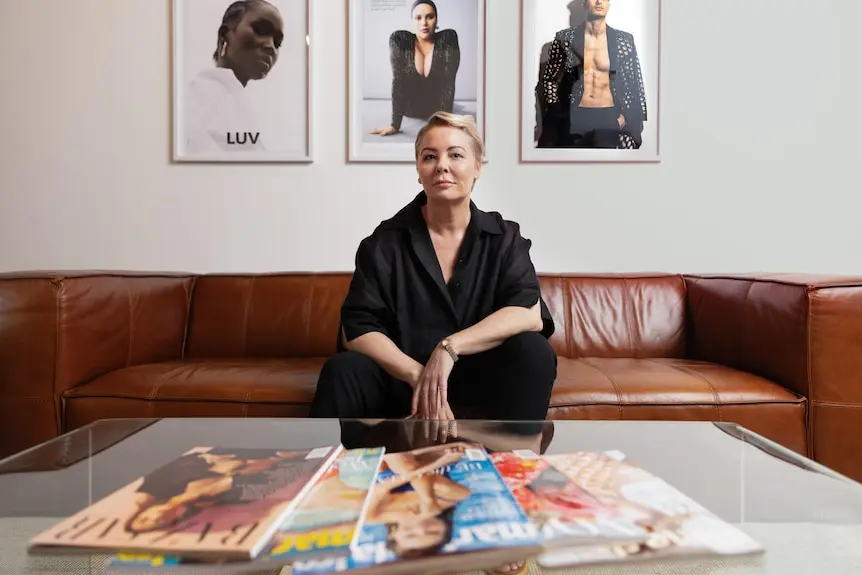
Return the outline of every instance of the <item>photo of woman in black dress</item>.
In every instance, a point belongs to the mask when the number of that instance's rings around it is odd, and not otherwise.
[[[456,78],[460,66],[461,54],[457,32],[453,29],[439,29],[437,5],[431,0],[416,0],[411,8],[413,31],[397,30],[390,35],[389,43],[392,72],[392,105],[390,125],[373,129],[370,133],[381,136],[388,136],[400,132],[404,116],[425,121],[437,111],[452,112],[454,107]]]
[[[484,134],[486,0],[352,0],[349,4],[348,78],[349,90],[349,161],[376,161],[415,162],[415,137],[433,114],[442,112],[470,116],[477,124],[480,134]]]

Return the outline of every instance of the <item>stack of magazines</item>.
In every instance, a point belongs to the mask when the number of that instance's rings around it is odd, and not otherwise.
[[[294,575],[338,573],[463,572],[534,560],[546,570],[593,564],[627,563],[662,557],[693,557],[743,555],[764,552],[757,542],[617,452],[579,452],[540,456],[527,449],[493,453],[476,443],[460,441],[401,452],[387,452],[384,447],[349,449],[336,445],[294,450],[197,447],[32,538],[29,547],[30,554],[105,553],[112,556],[106,568],[111,571],[208,572],[256,572],[291,564]]]

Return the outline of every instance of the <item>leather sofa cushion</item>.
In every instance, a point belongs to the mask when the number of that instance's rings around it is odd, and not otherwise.
[[[141,365],[115,371],[64,393],[67,428],[73,429],[103,418],[107,412],[114,418],[167,417],[236,417],[253,416],[276,417],[306,417],[324,358],[282,359],[255,359],[227,360],[187,360]]]
[[[679,359],[605,359],[599,358],[573,359],[559,358],[558,373],[552,397],[548,419],[719,421],[737,423],[802,455],[806,454],[807,436],[806,416],[807,400],[768,380],[752,374],[709,362]]]
[[[644,405],[708,405],[714,409],[716,420],[720,420],[722,406],[730,404],[804,403],[804,399],[769,380],[744,372],[712,363],[680,359],[606,359],[596,358],[574,359],[559,358],[558,373],[552,397],[552,407],[585,404],[605,404],[614,406],[622,412],[629,406]]]
[[[577,359],[559,358],[558,377],[554,388],[549,419],[655,419],[735,421],[804,453],[805,447],[805,399],[766,379],[716,364],[680,359]],[[115,371],[64,393],[67,426],[75,428],[99,419],[107,412],[116,418],[153,417],[232,417],[237,416],[306,417],[316,387],[317,377],[326,358],[262,359],[241,359],[176,361],[142,365]]]

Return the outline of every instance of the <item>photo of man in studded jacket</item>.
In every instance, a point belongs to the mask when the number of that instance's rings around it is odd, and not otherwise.
[[[641,147],[644,124],[647,120],[647,105],[642,70],[633,34],[608,25],[606,21],[613,0],[576,0],[570,4],[582,3],[585,19],[582,23],[560,30],[548,46],[547,59],[541,67],[536,91],[539,127],[537,147],[624,149],[637,149]]]

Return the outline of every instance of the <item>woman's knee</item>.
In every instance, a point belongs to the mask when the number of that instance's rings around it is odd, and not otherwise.
[[[374,375],[377,365],[368,357],[358,352],[352,351],[343,351],[330,356],[325,362],[321,370],[317,387],[340,387],[353,381],[362,380]]]
[[[335,353],[326,360],[320,372],[310,412],[310,417],[360,417],[365,395],[369,387],[373,388],[373,384],[377,376],[375,363],[368,357],[353,351]]]
[[[501,345],[501,351],[506,358],[537,373],[537,375],[546,373],[553,379],[556,375],[557,361],[557,355],[547,338],[539,332],[524,332],[511,337]]]

